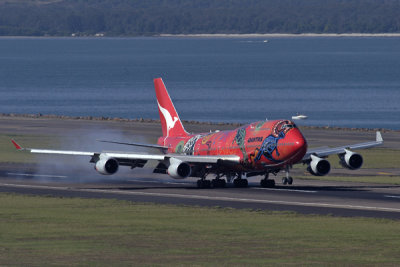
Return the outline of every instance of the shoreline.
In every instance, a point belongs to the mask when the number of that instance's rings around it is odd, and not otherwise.
[[[400,33],[301,33],[297,34],[289,33],[265,33],[263,34],[259,33],[237,34],[225,34],[221,33],[213,34],[203,33],[205,34],[161,34],[153,35],[131,36],[107,36],[107,35],[99,37],[100,36],[31,36],[0,36],[0,39],[4,39],[33,38],[50,39],[55,38],[88,39],[114,39],[147,38],[215,38],[301,38],[306,37],[310,38],[321,37],[335,38],[346,37],[355,37],[353,38],[361,37],[374,38],[372,37],[400,38]]]
[[[160,34],[159,37],[170,37],[193,38],[290,38],[297,37],[295,38],[308,37],[335,37],[333,38],[342,37],[400,37],[400,33],[320,33],[322,34],[316,33],[302,33],[298,34],[282,33],[268,33],[262,34],[255,33],[251,34]]]
[[[39,119],[49,119],[64,120],[87,121],[99,121],[122,122],[156,123],[160,123],[160,119],[140,118],[130,119],[126,118],[114,117],[105,117],[83,116],[71,116],[48,114],[27,114],[5,113],[0,113],[0,119],[5,118]],[[349,131],[371,132],[380,131],[384,133],[389,132],[400,133],[400,130],[387,129],[383,128],[356,128],[342,127],[320,126],[306,126],[302,125],[301,128],[308,129],[342,130]],[[182,120],[183,124],[184,123],[195,125],[211,125],[228,126],[239,127],[247,123],[211,122],[207,122],[187,120]]]

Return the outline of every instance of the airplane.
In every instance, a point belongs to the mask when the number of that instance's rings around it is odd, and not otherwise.
[[[260,187],[275,187],[275,180],[269,178],[270,174],[276,175],[283,170],[287,173],[281,180],[284,185],[293,183],[293,179],[290,175],[290,170],[294,164],[307,164],[307,170],[312,174],[318,176],[325,176],[331,171],[330,163],[326,159],[329,155],[337,154],[343,167],[353,170],[359,169],[363,163],[363,159],[361,155],[351,150],[364,149],[382,145],[383,141],[380,131],[376,132],[376,140],[374,141],[332,148],[325,148],[307,149],[307,142],[303,135],[294,122],[286,119],[254,122],[232,130],[193,134],[189,133],[185,130],[162,79],[163,78],[155,78],[154,83],[158,108],[163,135],[159,138],[157,144],[150,144],[130,143],[107,140],[98,141],[123,145],[138,146],[155,149],[154,153],[118,152],[95,152],[23,148],[15,140],[11,140],[17,150],[26,150],[32,153],[69,155],[74,156],[88,156],[98,172],[104,175],[111,175],[116,173],[121,165],[133,168],[143,168],[148,161],[154,161],[158,163],[152,172],[166,174],[176,179],[184,179],[190,177],[198,177],[197,186],[200,188],[225,187],[227,182],[233,182],[234,187],[248,187],[247,177],[258,176],[263,176],[260,182]],[[206,179],[209,174],[214,174],[215,178],[211,180]]]

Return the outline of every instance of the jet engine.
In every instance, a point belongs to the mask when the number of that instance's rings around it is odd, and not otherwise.
[[[327,175],[330,171],[330,162],[322,158],[316,157],[318,156],[311,155],[311,161],[309,162],[307,170],[312,174],[316,176],[323,176]]]
[[[96,162],[95,167],[96,170],[100,173],[104,175],[111,175],[117,172],[119,167],[119,164],[117,160],[113,158],[101,158],[100,160]]]
[[[169,175],[175,179],[184,179],[191,175],[191,168],[189,164],[178,159],[172,158],[170,158],[170,164],[167,171]]]
[[[345,149],[345,153],[341,154],[338,155],[340,160],[340,164],[345,168],[352,170],[354,170],[358,169],[362,166],[363,162],[363,159],[361,155],[357,153]]]

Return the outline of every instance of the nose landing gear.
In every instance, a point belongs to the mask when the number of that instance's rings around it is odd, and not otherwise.
[[[292,185],[293,181],[293,178],[289,176],[290,177],[286,177],[282,178],[282,184],[287,185],[285,184]]]
[[[282,178],[282,184],[286,185],[287,184],[292,185],[293,183],[293,179],[290,175],[290,167],[292,166],[287,165],[286,168],[285,173],[286,171],[286,177]]]

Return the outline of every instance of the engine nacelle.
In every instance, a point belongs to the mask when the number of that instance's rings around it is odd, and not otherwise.
[[[95,167],[96,170],[100,173],[104,175],[111,175],[117,172],[119,167],[119,164],[117,160],[113,158],[100,158],[100,160],[96,162]]]
[[[189,164],[178,159],[172,158],[169,159],[170,162],[170,166],[169,166],[167,171],[170,176],[175,179],[184,179],[191,175],[191,168]]]
[[[345,153],[343,154],[339,154],[340,163],[343,167],[351,170],[355,170],[360,168],[362,166],[363,162],[363,157],[359,154],[345,149]]]
[[[327,175],[330,171],[330,162],[322,158],[316,157],[318,156],[311,155],[311,161],[308,166],[307,170],[312,174],[316,176],[323,176]]]

